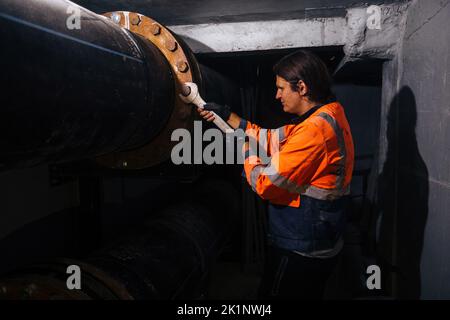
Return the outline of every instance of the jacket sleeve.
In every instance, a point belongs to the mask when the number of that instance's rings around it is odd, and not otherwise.
[[[276,151],[280,143],[283,142],[279,140],[284,140],[285,134],[285,126],[277,129],[265,129],[258,126],[245,119],[241,119],[239,127],[240,129],[244,130],[245,134],[249,141],[252,146],[258,146],[260,155],[263,152],[269,157],[272,153]],[[257,152],[256,148],[252,148],[251,152]],[[269,159],[260,159],[264,161],[262,162]]]
[[[266,164],[261,161],[260,157],[250,150],[252,147],[250,143],[246,146],[249,150],[246,154],[244,164],[244,168],[248,182],[256,193],[264,199],[269,200],[281,197],[287,192],[299,194],[304,190],[303,186],[308,185],[322,162],[326,157],[325,143],[321,133],[314,123],[309,123],[294,129],[279,150],[273,153],[270,159],[270,162]]]

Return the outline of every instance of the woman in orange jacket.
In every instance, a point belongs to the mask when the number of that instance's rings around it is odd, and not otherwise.
[[[277,89],[276,98],[281,101],[284,111],[298,116],[289,124],[277,129],[263,129],[231,112],[228,107],[212,103],[206,104],[204,110],[198,109],[201,116],[209,122],[215,119],[209,111],[213,111],[225,120],[235,129],[241,128],[254,143],[246,143],[244,169],[247,181],[258,195],[269,202],[268,213],[269,228],[268,233],[269,252],[260,289],[260,298],[322,298],[326,282],[334,268],[343,245],[343,234],[345,226],[345,208],[350,189],[354,160],[354,149],[352,136],[343,108],[339,102],[335,101],[331,89],[331,78],[325,65],[319,58],[310,52],[301,50],[282,58],[274,67]],[[252,147],[256,144],[262,146],[269,157],[270,161],[263,161]]]

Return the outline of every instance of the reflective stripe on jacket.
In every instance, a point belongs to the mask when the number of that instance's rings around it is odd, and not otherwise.
[[[320,107],[301,123],[286,125],[277,129],[264,129],[247,121],[240,124],[245,127],[245,131],[250,140],[250,148],[245,154],[244,168],[247,180],[258,195],[274,204],[285,205],[299,208],[302,194],[318,200],[335,200],[349,194],[354,162],[354,147],[350,129],[344,110],[340,103],[334,102]],[[261,151],[267,152],[267,158],[261,155]],[[259,155],[255,149],[257,143],[260,150]]]

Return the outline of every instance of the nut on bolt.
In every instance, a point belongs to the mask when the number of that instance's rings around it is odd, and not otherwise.
[[[140,17],[138,15],[134,15],[136,16],[132,17],[131,22],[133,25],[139,25],[139,24],[141,21]]]
[[[178,70],[183,73],[187,71],[189,68],[188,64],[186,63],[188,62],[182,61],[178,61],[176,65]]]
[[[172,52],[176,50],[178,45],[177,46],[177,42],[176,42],[172,39],[167,39],[165,43],[165,47],[170,51],[172,51]]]
[[[156,36],[157,34],[158,36],[161,32],[161,27],[157,24],[152,24],[150,28],[151,33]]]

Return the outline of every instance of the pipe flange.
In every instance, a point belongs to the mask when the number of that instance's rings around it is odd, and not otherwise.
[[[113,153],[101,156],[96,159],[97,163],[104,166],[112,168],[129,169],[140,169],[153,166],[169,159],[171,150],[175,143],[171,141],[171,135],[174,129],[181,128],[192,129],[195,117],[195,113],[192,107],[184,103],[179,96],[181,92],[183,83],[193,81],[193,75],[192,71],[197,67],[189,65],[196,62],[189,59],[182,46],[172,33],[165,27],[153,19],[137,13],[124,11],[116,11],[105,13],[103,15],[122,27],[147,39],[157,47],[167,60],[171,67],[175,83],[175,97],[174,108],[166,126],[151,142],[142,147],[133,150]]]

